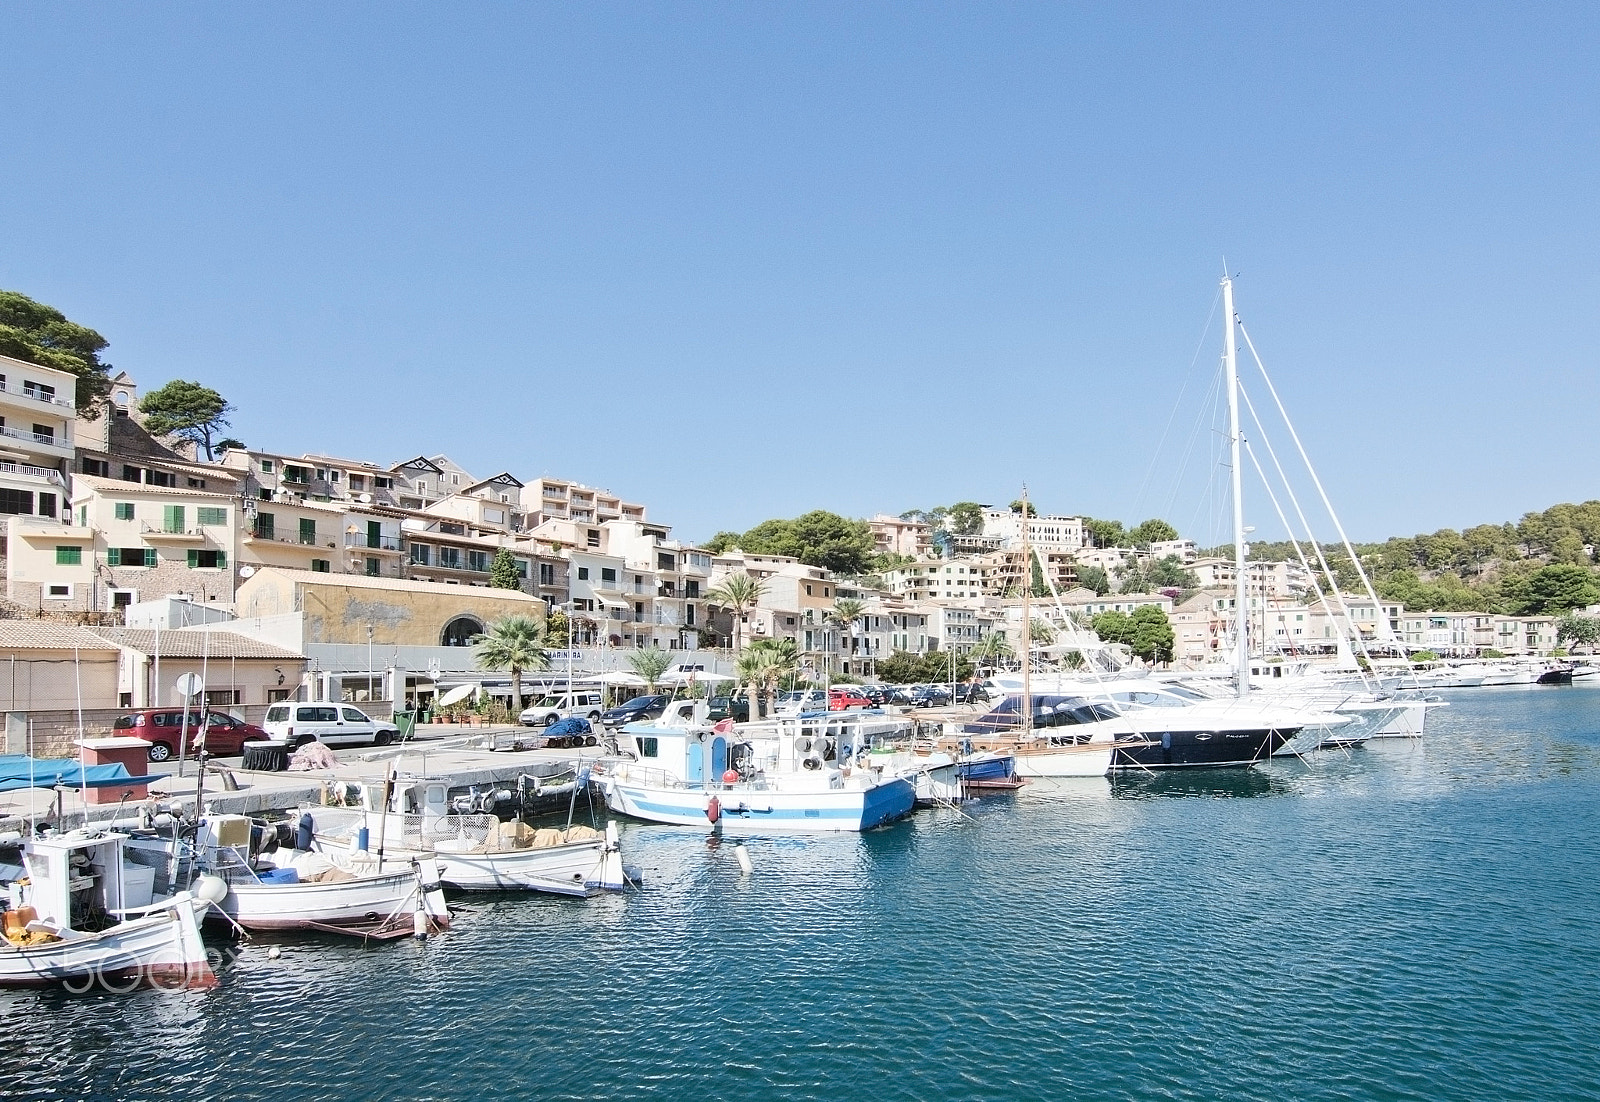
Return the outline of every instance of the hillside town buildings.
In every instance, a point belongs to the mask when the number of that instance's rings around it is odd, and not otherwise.
[[[867,522],[877,552],[903,561],[868,579],[843,579],[792,558],[731,550],[719,556],[677,538],[641,504],[581,482],[503,471],[481,478],[440,452],[385,464],[324,452],[282,452],[229,446],[212,462],[143,430],[137,384],[126,372],[114,378],[110,408],[98,419],[73,416],[73,376],[0,356],[0,531],[4,534],[5,616],[41,625],[31,636],[11,634],[17,654],[55,655],[75,629],[80,655],[92,650],[97,686],[120,703],[168,702],[150,667],[158,630],[208,634],[201,661],[227,661],[230,677],[215,703],[254,706],[297,693],[329,693],[355,700],[416,701],[447,681],[496,682],[472,663],[470,641],[508,612],[567,616],[571,646],[559,656],[588,672],[624,668],[627,652],[651,647],[676,653],[679,668],[730,672],[732,640],[792,640],[805,677],[867,677],[893,652],[973,654],[993,634],[1020,641],[1022,589],[1036,587],[1032,614],[1074,637],[1097,615],[1154,605],[1169,616],[1178,661],[1212,661],[1229,645],[1235,613],[1233,561],[1200,555],[1192,540],[1163,541],[1141,549],[1093,547],[1082,516],[1032,516],[986,507],[980,532],[940,538],[925,521],[878,515]],[[1252,635],[1282,654],[1332,652],[1341,642],[1432,649],[1444,655],[1545,653],[1557,644],[1555,618],[1409,612],[1394,603],[1350,600],[1347,618],[1314,598],[1310,577],[1298,563],[1251,562],[1246,586]],[[1118,580],[1128,569],[1173,557],[1193,574],[1193,587],[1154,593],[1117,593]],[[756,606],[740,611],[720,606],[711,595],[735,573],[756,581]],[[28,695],[58,701],[62,690],[39,659]],[[1105,570],[1113,589],[1101,595],[1078,584],[1089,566]],[[503,555],[515,577],[515,589],[490,588],[491,570]],[[842,598],[864,606],[848,623],[836,611]],[[169,652],[181,664],[193,644],[187,639]],[[1024,523],[1037,570],[1024,558]]]

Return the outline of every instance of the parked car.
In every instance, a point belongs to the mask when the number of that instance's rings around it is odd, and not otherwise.
[[[713,697],[708,700],[709,712],[708,718],[713,722],[732,717],[737,722],[748,722],[750,717],[750,708],[748,696],[739,694],[738,696],[721,696]]]
[[[519,722],[526,726],[549,726],[564,718],[581,717],[592,723],[598,722],[604,710],[602,693],[598,690],[580,690],[573,692],[560,692],[547,695],[519,714]]]
[[[557,721],[549,725],[542,739],[542,745],[546,748],[564,748],[571,749],[598,745],[599,739],[588,720],[580,717],[568,717]]]
[[[828,710],[833,711],[842,711],[854,708],[869,708],[873,706],[872,701],[853,687],[832,688],[828,694]]]
[[[774,715],[787,717],[800,715],[807,712],[819,712],[828,710],[828,694],[820,689],[812,689],[786,693],[779,696],[774,709]]]
[[[659,694],[635,697],[617,707],[605,711],[599,719],[607,728],[617,728],[625,724],[659,717],[664,711],[671,698],[668,694]]]
[[[888,702],[888,694],[882,686],[874,685],[861,685],[854,688],[870,701],[875,706],[880,707]]]
[[[910,695],[910,704],[914,707],[936,707],[951,704],[951,696],[948,689],[937,685],[915,686]]]
[[[331,747],[367,744],[383,746],[397,739],[400,732],[392,723],[374,720],[356,707],[341,702],[315,701],[311,702],[280,702],[269,707],[262,726],[270,739],[299,746],[311,741],[319,741]]]
[[[139,738],[150,743],[148,754],[150,762],[163,762],[181,753],[192,755],[197,752],[202,724],[204,729],[203,743],[207,753],[214,756],[241,754],[244,741],[265,739],[269,736],[263,728],[244,722],[222,712],[190,710],[187,725],[188,743],[182,742],[185,731],[184,710],[180,709],[145,709],[120,716],[113,722],[113,730],[120,736]]]

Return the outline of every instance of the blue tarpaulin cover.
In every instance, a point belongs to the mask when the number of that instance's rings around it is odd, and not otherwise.
[[[160,778],[156,776],[131,776],[123,764],[81,765],[76,759],[31,759],[26,755],[0,755],[0,793],[33,787],[52,788],[58,784],[70,787],[100,787],[147,783]]]

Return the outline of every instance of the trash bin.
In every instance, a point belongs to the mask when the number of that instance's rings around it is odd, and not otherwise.
[[[287,770],[290,750],[286,744],[262,741],[257,741],[244,744],[240,769],[255,771],[282,771]]]
[[[422,708],[417,711],[416,723],[431,724],[432,720],[432,713],[430,709],[426,708]]]
[[[407,741],[414,737],[417,718],[417,712],[408,710],[398,710],[393,713],[393,720],[398,731],[400,741]]]

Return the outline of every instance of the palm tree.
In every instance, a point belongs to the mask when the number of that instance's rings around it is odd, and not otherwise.
[[[544,626],[540,621],[525,615],[511,615],[493,622],[486,633],[475,636],[472,640],[477,667],[488,670],[510,670],[512,677],[512,712],[519,712],[523,706],[521,690],[522,672],[543,670],[549,667]]]
[[[735,670],[740,683],[747,686],[749,705],[749,717],[753,721],[759,718],[758,691],[759,686],[766,678],[768,667],[775,663],[775,658],[772,652],[764,648],[752,648],[739,656]]]
[[[635,673],[646,680],[649,693],[654,694],[657,682],[674,660],[670,653],[653,646],[648,648],[631,651],[627,656],[627,661]]]
[[[763,583],[747,574],[741,572],[728,575],[721,584],[708,590],[705,598],[716,605],[734,610],[734,651],[742,650],[743,645],[743,623],[748,610],[753,610],[767,591]]]
[[[1014,656],[1014,651],[1005,635],[997,630],[985,636],[974,649],[972,653],[973,658],[981,663],[996,664],[1002,659]]]
[[[847,636],[853,646],[856,621],[866,612],[866,605],[858,600],[844,598],[836,601],[834,606],[827,615]]]
[[[760,671],[764,687],[769,700],[775,699],[779,684],[785,676],[793,674],[798,665],[798,653],[796,643],[791,639],[784,639],[770,646],[762,646],[758,652],[764,655],[766,660]]]
[[[1037,644],[1048,646],[1055,641],[1057,634],[1057,629],[1050,621],[1036,617],[1032,617],[1030,634],[1033,641]]]

